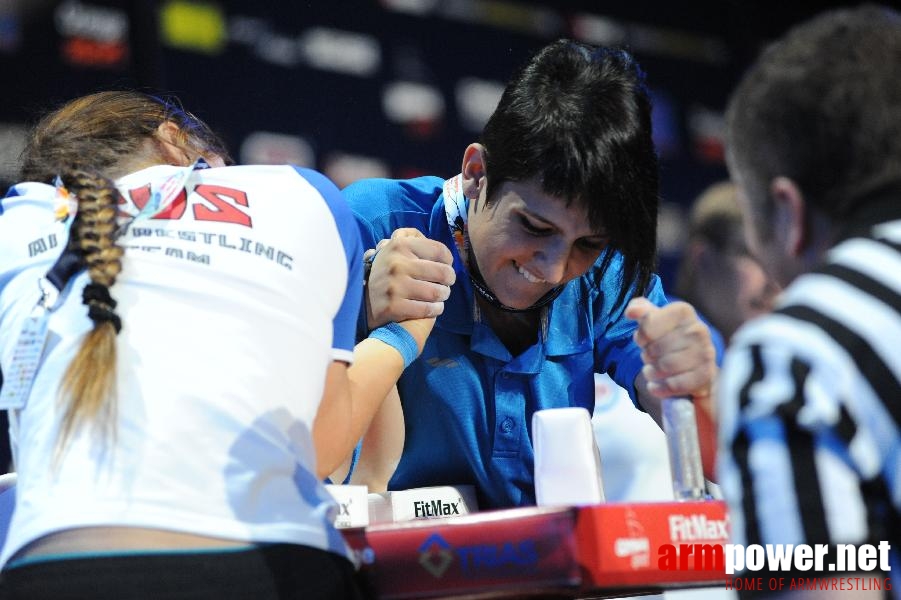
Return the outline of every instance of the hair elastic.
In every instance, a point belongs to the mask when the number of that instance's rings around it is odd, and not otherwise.
[[[108,322],[112,323],[117,334],[121,331],[122,323],[120,318],[114,311],[117,303],[111,297],[107,286],[95,283],[91,283],[86,285],[83,291],[83,303],[87,305],[89,309],[88,315],[95,323]]]

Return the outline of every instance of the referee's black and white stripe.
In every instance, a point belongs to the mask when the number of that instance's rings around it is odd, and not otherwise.
[[[740,544],[797,543],[860,543],[888,540],[896,551],[901,550],[901,310],[901,220],[874,227],[870,236],[846,239],[828,253],[824,267],[798,278],[785,292],[777,311],[742,328],[733,340],[722,370],[719,391],[721,442],[720,482],[731,509],[733,541]]]

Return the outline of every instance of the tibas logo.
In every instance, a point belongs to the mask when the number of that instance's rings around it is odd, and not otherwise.
[[[538,565],[538,552],[533,540],[525,540],[517,543],[511,542],[496,544],[477,544],[453,547],[437,533],[428,537],[419,549],[419,562],[434,578],[441,578],[456,560],[459,564],[460,570],[465,577],[492,576],[503,574],[514,575],[533,568]]]
[[[419,563],[432,575],[436,578],[442,577],[455,558],[450,545],[438,534],[433,534],[420,546],[419,550],[420,554],[419,559]]]

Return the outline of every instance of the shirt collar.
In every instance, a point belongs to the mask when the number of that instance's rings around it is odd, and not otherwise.
[[[454,181],[458,187],[459,197],[454,196],[452,201],[462,202],[460,209],[461,217],[465,219],[468,208],[468,201],[462,195],[462,174],[445,181],[444,189],[438,198],[432,209],[429,228],[431,238],[442,242],[451,250],[456,278],[456,282],[451,288],[450,296],[445,303],[445,310],[436,322],[436,326],[457,333],[471,335],[473,327],[473,293],[468,274],[453,232],[448,222],[448,212],[445,207],[447,200],[445,194],[449,191],[454,195]]]

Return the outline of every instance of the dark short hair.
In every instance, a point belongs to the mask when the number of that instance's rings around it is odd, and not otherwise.
[[[484,128],[480,141],[486,149],[487,199],[492,202],[496,190],[505,182],[538,179],[544,192],[585,207],[591,227],[610,236],[610,249],[620,251],[624,258],[624,278],[620,301],[625,298],[631,285],[637,295],[645,292],[656,262],[656,225],[658,206],[658,168],[651,127],[651,105],[644,83],[644,74],[628,52],[561,39],[542,48],[509,82],[496,109]],[[605,260],[612,258],[612,252],[606,252]]]
[[[773,209],[767,188],[774,177],[785,176],[797,183],[810,204],[835,222],[848,218],[870,194],[901,180],[901,15],[883,6],[866,5],[855,8],[828,11],[798,26],[765,49],[732,94],[727,110],[727,142],[730,167],[740,171],[748,198],[758,206],[756,219],[767,218]]]

